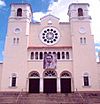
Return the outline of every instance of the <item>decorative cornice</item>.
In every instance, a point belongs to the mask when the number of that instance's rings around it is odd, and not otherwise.
[[[47,47],[43,46],[45,47],[41,46],[36,47],[38,46],[30,46],[26,49],[31,49],[36,48],[34,49],[38,48],[36,49],[41,48],[42,49],[43,48],[47,48],[45,49],[50,48],[48,49],[53,48],[51,49],[60,48],[72,48],[72,46],[53,46],[55,47],[51,46]]]

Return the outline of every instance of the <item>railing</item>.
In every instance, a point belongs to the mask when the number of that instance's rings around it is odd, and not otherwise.
[[[80,93],[80,92],[76,90],[77,93],[81,98],[83,102],[83,103],[87,103],[87,102]]]
[[[19,92],[19,93],[16,100],[16,104],[18,103],[19,99],[22,95],[23,89]]]

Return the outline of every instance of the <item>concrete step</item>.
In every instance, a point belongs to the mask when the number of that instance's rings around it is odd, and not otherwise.
[[[0,104],[100,104],[100,93],[81,93],[81,95],[80,97],[78,93],[63,94],[59,93],[51,94],[43,94],[45,93],[34,94],[24,93],[24,92],[18,97],[18,96],[20,92],[3,92],[5,93],[1,92],[3,93],[0,92]],[[84,99],[81,98],[83,97]],[[18,99],[18,102],[17,100]]]

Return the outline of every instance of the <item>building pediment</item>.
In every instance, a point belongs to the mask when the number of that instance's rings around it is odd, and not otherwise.
[[[55,16],[50,14],[48,15],[47,15],[39,19],[42,21],[42,20],[50,18],[55,19],[59,21],[59,20],[60,19]]]
[[[60,19],[50,14],[45,16],[41,18],[40,17],[41,23],[43,23],[44,25],[44,23],[48,24],[59,23],[59,21]]]

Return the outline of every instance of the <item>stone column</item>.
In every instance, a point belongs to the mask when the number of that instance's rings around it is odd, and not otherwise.
[[[61,92],[60,83],[60,78],[58,76],[57,81],[57,92]]]
[[[40,78],[40,92],[43,92],[43,86],[44,88],[43,83],[43,78]]]

